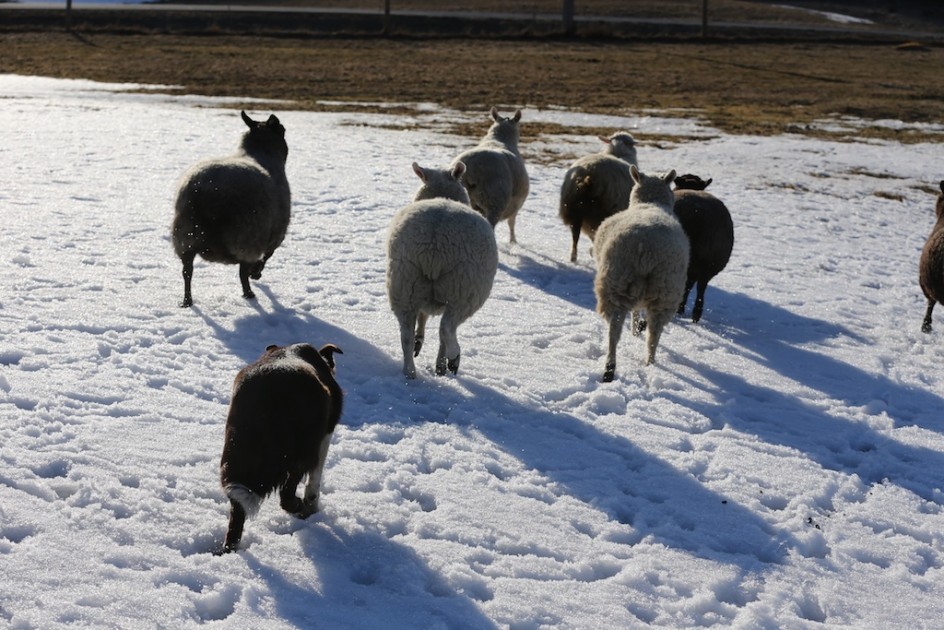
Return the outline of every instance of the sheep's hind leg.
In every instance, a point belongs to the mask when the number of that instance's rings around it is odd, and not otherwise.
[[[512,215],[507,220],[510,232],[510,243],[515,244],[517,243],[515,232],[515,225],[516,215]]]
[[[695,283],[694,279],[690,280],[686,280],[685,288],[682,297],[680,304],[678,308],[677,314],[681,315],[684,314],[686,305],[690,294],[691,289],[694,287]]]
[[[439,330],[440,338],[440,345],[436,363],[436,374],[441,376],[446,374],[447,369],[455,375],[458,371],[460,359],[460,349],[457,338],[457,331],[458,323],[452,310],[447,308],[442,317]]]
[[[612,382],[615,376],[616,358],[616,349],[622,333],[622,329],[625,323],[626,313],[622,312],[609,316],[609,346],[606,361],[605,368],[602,379],[603,382]]]
[[[921,329],[924,333],[932,333],[932,314],[936,301],[932,298],[928,298],[928,304],[924,320],[923,321]]]
[[[582,226],[582,221],[577,220],[571,227],[572,237],[572,244],[570,256],[570,262],[576,262],[577,258],[577,248]]]
[[[183,264],[182,272],[184,283],[184,295],[183,299],[180,303],[180,307],[189,307],[193,305],[191,290],[191,285],[193,273],[193,265],[195,257],[195,252],[188,252],[180,256]]]
[[[652,365],[655,361],[655,354],[660,338],[665,326],[671,319],[673,315],[672,311],[661,312],[656,312],[648,313],[648,323],[647,338],[646,342],[647,346],[647,356],[646,365]]]
[[[696,297],[692,312],[692,320],[695,324],[699,321],[702,315],[704,306],[704,296],[707,286],[707,282],[703,282],[699,281],[696,292]]]
[[[239,275],[243,293],[243,297],[247,299],[253,299],[256,297],[250,286],[249,279],[256,266],[256,263],[240,263],[239,270]]]
[[[416,324],[414,345],[413,352],[414,357],[418,356],[422,348],[424,342],[426,325],[428,318],[428,313],[420,312],[417,318]]]
[[[223,546],[214,553],[219,555],[233,551],[237,549],[243,533],[246,516],[245,508],[236,500],[230,499],[231,509],[228,527]]]
[[[304,491],[303,505],[313,513],[319,512],[320,487],[326,458],[332,435],[330,432],[322,438],[319,450],[318,460],[314,468],[309,472]]]
[[[414,327],[417,322],[417,316],[415,312],[405,313],[398,313],[397,316],[400,330],[401,344],[403,355],[403,367],[402,372],[408,378],[412,379],[416,378],[416,372],[414,360],[414,352],[416,345]]]

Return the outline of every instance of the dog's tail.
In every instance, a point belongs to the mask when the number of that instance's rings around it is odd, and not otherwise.
[[[255,493],[247,487],[241,484],[233,483],[224,487],[226,495],[229,499],[240,504],[249,518],[253,518],[257,514],[264,499],[265,498]]]

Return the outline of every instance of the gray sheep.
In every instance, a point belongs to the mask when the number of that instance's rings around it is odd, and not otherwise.
[[[724,203],[714,196],[704,191],[712,180],[705,181],[695,175],[687,174],[675,178],[675,212],[690,242],[690,257],[685,288],[678,310],[678,314],[683,314],[691,289],[697,284],[696,297],[692,312],[692,321],[698,323],[703,313],[705,291],[709,281],[725,268],[732,253],[734,241],[734,230],[731,215]]]
[[[639,334],[639,310],[645,309],[647,316],[647,364],[652,364],[662,330],[675,314],[685,285],[689,254],[689,242],[673,211],[674,197],[670,185],[675,176],[675,170],[662,177],[642,175],[634,165],[629,170],[635,183],[627,210],[611,216],[600,225],[594,242],[597,271],[594,287],[597,299],[597,310],[609,324],[609,345],[603,377],[604,382],[612,381],[615,375],[616,351],[627,313],[632,312],[634,334]]]
[[[516,243],[515,224],[517,214],[527,197],[529,190],[529,178],[518,148],[520,133],[519,123],[521,118],[521,111],[517,109],[512,118],[505,118],[499,115],[497,109],[493,107],[490,112],[493,123],[486,134],[476,147],[460,154],[452,163],[453,168],[461,161],[466,166],[462,182],[468,192],[471,207],[483,215],[493,227],[502,220],[507,220],[510,232],[510,243]]]
[[[447,370],[457,373],[461,353],[457,337],[457,327],[477,311],[489,296],[497,270],[498,254],[493,227],[478,213],[469,207],[467,194],[460,181],[466,168],[462,162],[458,162],[449,170],[424,169],[414,163],[413,170],[423,182],[412,203],[401,209],[394,217],[390,225],[387,246],[387,291],[391,307],[398,321],[403,355],[403,374],[409,378],[416,377],[414,359],[422,348],[427,320],[430,315],[442,315],[439,331],[440,343],[435,372],[442,376]]]
[[[271,344],[258,360],[242,369],[236,376],[227,420],[220,469],[221,483],[231,506],[228,528],[220,554],[236,550],[241,539],[246,518],[254,515],[268,494],[279,492],[281,508],[300,518],[306,518],[319,510],[320,485],[329,444],[342,412],[343,394],[335,379],[334,353],[343,354],[337,346],[328,343],[319,350],[305,343],[281,347]],[[298,484],[307,476],[303,498],[296,496]]]
[[[932,313],[936,302],[944,303],[944,181],[940,181],[940,187],[941,191],[937,198],[935,209],[937,220],[923,248],[919,265],[919,282],[922,290],[927,300],[927,309],[921,328],[922,332],[928,333],[932,332]]]
[[[178,189],[172,231],[173,248],[183,264],[184,296],[181,307],[192,306],[191,284],[194,259],[198,254],[207,261],[239,265],[239,275],[244,297],[250,299],[255,297],[248,278],[259,279],[267,261],[283,241],[290,221],[290,191],[285,171],[288,149],[285,139],[285,129],[274,114],[265,122],[253,121],[242,111],[241,117],[249,129],[243,136],[238,151],[230,157],[205,161],[194,166],[184,175]]]
[[[626,132],[615,132],[608,137],[598,136],[607,146],[600,152],[580,158],[573,163],[565,175],[560,194],[559,215],[563,222],[571,228],[572,235],[571,262],[576,262],[578,241],[582,231],[592,242],[599,226],[606,218],[627,208],[633,183],[630,173],[630,165],[638,165],[634,137]]]

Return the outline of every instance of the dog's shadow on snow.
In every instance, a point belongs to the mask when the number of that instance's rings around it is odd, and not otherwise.
[[[866,344],[870,342],[841,325],[807,317],[745,295],[714,289],[709,297],[715,313],[708,313],[702,321],[715,316],[726,323],[718,327],[707,321],[706,328],[717,328],[720,335],[742,349],[739,354],[799,384],[798,393],[787,393],[765,386],[760,370],[757,383],[694,359],[675,356],[673,360],[685,363],[711,384],[691,382],[690,387],[708,392],[711,402],[693,402],[693,398],[677,392],[666,392],[666,397],[684,406],[769,442],[795,448],[827,469],[857,475],[867,483],[894,483],[929,501],[940,502],[934,488],[944,488],[944,456],[939,451],[900,441],[865,423],[844,417],[843,409],[853,409],[853,416],[866,412],[877,417],[887,413],[887,420],[877,419],[877,426],[916,426],[944,434],[944,398],[928,390],[906,386],[883,375],[871,373],[816,350],[818,344],[841,343]],[[888,457],[896,463],[893,469],[887,469]],[[818,391],[826,401],[815,400]]]
[[[483,586],[481,592],[457,592],[412,549],[390,541],[386,535],[367,531],[348,531],[339,526],[303,527],[294,533],[304,557],[310,559],[316,567],[318,579],[316,584],[301,584],[288,578],[278,567],[267,566],[264,559],[255,556],[250,549],[242,554],[249,568],[268,583],[271,592],[277,594],[276,603],[281,618],[296,622],[301,627],[330,628],[467,628],[471,630],[492,630],[499,627],[479,610],[474,600],[488,600],[493,595]]]

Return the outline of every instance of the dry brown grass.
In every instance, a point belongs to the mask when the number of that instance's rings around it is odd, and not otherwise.
[[[493,105],[571,108],[588,112],[625,113],[648,109],[687,109],[726,132],[769,134],[788,132],[825,134],[811,123],[835,115],[925,123],[944,123],[944,83],[939,78],[944,59],[944,48],[849,43],[590,41],[554,39],[402,39],[324,37],[198,36],[159,33],[119,34],[104,32],[15,32],[0,35],[0,72],[180,86],[183,92],[218,96],[290,99],[294,108],[316,110],[344,108],[323,101],[408,103],[433,102],[464,110],[483,110]],[[940,134],[925,132],[896,133],[876,126],[855,133],[910,141],[942,138]]]

